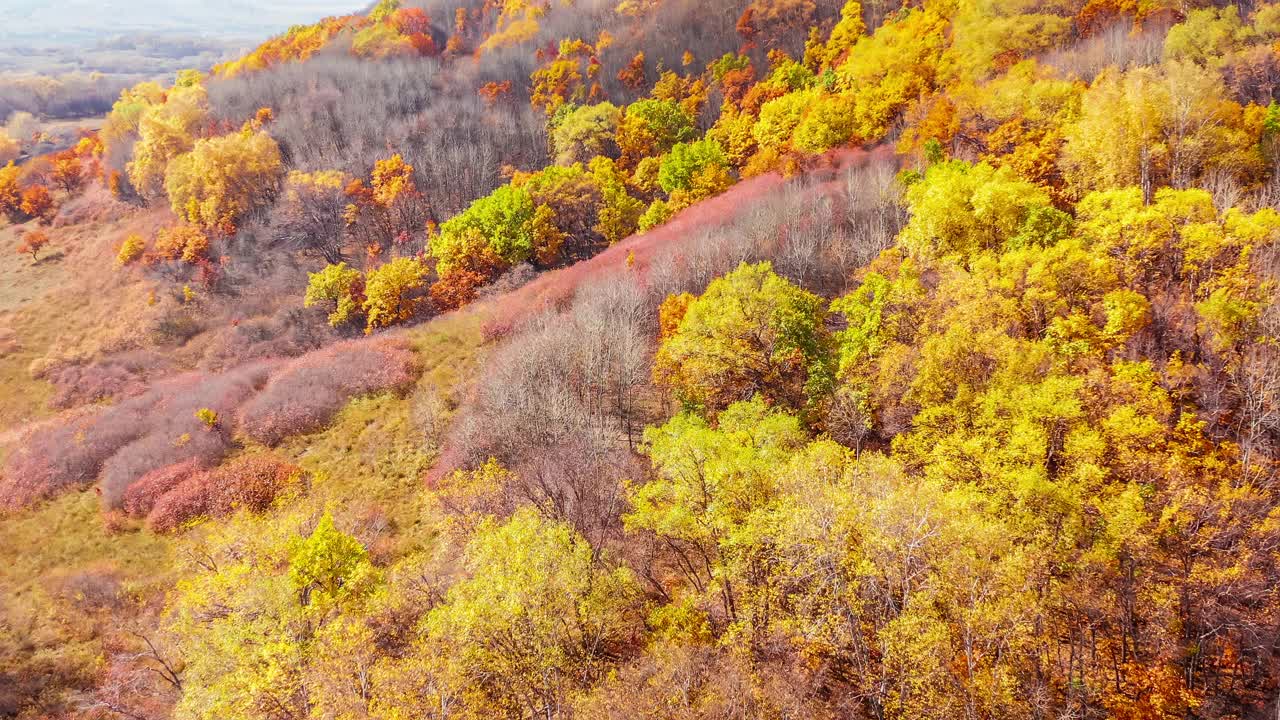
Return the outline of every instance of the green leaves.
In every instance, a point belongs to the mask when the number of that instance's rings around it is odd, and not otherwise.
[[[310,536],[295,543],[291,548],[289,560],[289,578],[292,585],[302,598],[304,604],[336,603],[367,593],[375,574],[364,547],[354,538],[337,530],[330,513],[325,513]]]
[[[719,143],[710,139],[704,139],[693,142],[676,144],[662,161],[659,171],[659,185],[669,194],[679,190],[689,190],[695,175],[714,165],[728,168],[729,163]]]
[[[496,189],[489,195],[475,201],[465,210],[444,223],[439,234],[430,241],[431,254],[438,260],[438,272],[444,276],[455,266],[465,264],[469,256],[487,252],[509,265],[525,261],[531,257],[534,249],[533,220],[535,206],[529,192],[519,187],[505,185]]]
[[[825,301],[776,275],[768,262],[754,265],[742,264],[734,271],[712,282],[705,293],[688,307],[675,333],[663,342],[655,359],[654,372],[656,381],[672,390],[685,405],[714,413],[759,392],[768,399],[798,409],[818,399],[829,387],[831,372],[830,338],[825,328]]]
[[[363,313],[363,298],[364,276],[360,271],[342,262],[328,265],[319,272],[309,274],[309,280],[304,299],[304,307],[310,307],[324,303],[332,303],[334,308],[327,317],[330,325],[336,327],[357,321]]]

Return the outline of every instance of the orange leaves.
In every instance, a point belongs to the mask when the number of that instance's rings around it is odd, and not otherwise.
[[[275,119],[275,115],[273,109],[269,107],[261,107],[256,112],[253,119],[248,122],[248,128],[254,131],[260,130]]]
[[[162,228],[156,234],[153,253],[147,258],[152,261],[159,260],[180,260],[187,263],[194,264],[207,257],[210,244],[209,238],[201,228],[195,225],[183,223]]]
[[[360,18],[353,16],[326,19],[313,25],[295,26],[283,34],[265,42],[249,54],[239,59],[214,66],[212,74],[230,77],[246,72],[260,70],[279,63],[305,60],[325,46],[339,33],[355,24]]]
[[[771,47],[789,33],[811,26],[816,10],[816,4],[811,0],[755,0],[744,10],[735,27],[749,47],[760,41]]]
[[[488,275],[464,268],[459,268],[443,276],[430,287],[430,296],[435,306],[442,311],[452,310],[465,306],[475,299],[479,288],[491,280]]]
[[[50,221],[55,210],[52,198],[47,188],[41,185],[34,185],[22,191],[20,209],[27,216],[42,222]]]
[[[645,75],[645,56],[643,52],[638,52],[628,64],[628,65],[617,73],[617,79],[629,88],[636,91],[640,90],[645,84],[646,80]]]
[[[84,180],[84,167],[81,159],[73,149],[56,154],[53,158],[53,166],[51,174],[51,180],[53,184],[69,193],[73,192],[81,186]]]
[[[16,249],[17,254],[30,254],[33,261],[37,261],[39,251],[45,247],[49,242],[50,238],[42,229],[36,229],[26,232],[22,237],[22,241]]]
[[[665,340],[675,334],[689,307],[696,298],[691,293],[670,294],[664,299],[659,308],[659,340]]]
[[[431,22],[429,17],[420,7],[399,8],[391,15],[391,24],[403,35],[429,35],[431,30]]]
[[[1089,0],[1076,16],[1075,23],[1082,37],[1088,37],[1126,18],[1136,21],[1138,13],[1138,2],[1134,0]]]
[[[1103,702],[1115,720],[1145,720],[1164,717],[1187,717],[1199,704],[1196,691],[1186,688],[1181,670],[1170,664],[1147,665],[1131,662],[1125,664],[1122,675],[1126,681],[1120,689],[1109,683],[1102,684],[1105,691]]]
[[[500,83],[491,81],[479,88],[477,92],[485,101],[488,107],[493,107],[500,97],[511,95],[512,83],[509,79]]]

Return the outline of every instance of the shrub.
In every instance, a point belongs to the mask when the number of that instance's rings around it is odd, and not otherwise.
[[[127,515],[137,518],[146,517],[151,513],[158,500],[203,471],[203,465],[193,459],[162,467],[148,472],[127,488],[124,492],[121,505]]]
[[[228,418],[241,403],[266,382],[272,363],[256,363],[217,375],[192,372],[156,383],[148,391],[105,408],[71,412],[30,429],[23,438],[19,448],[9,456],[0,485],[0,507],[19,507],[71,487],[88,485],[101,475],[104,502],[108,508],[118,508],[128,486],[152,470],[192,459],[209,466],[221,458],[231,448],[230,428],[210,432],[195,416],[196,410],[205,406]]]
[[[180,477],[180,481],[155,499],[147,517],[148,525],[157,532],[173,531],[200,517],[222,517],[243,509],[255,512],[266,510],[284,490],[299,483],[302,478],[302,470],[296,466],[270,455],[253,455],[239,458],[213,470],[180,475],[181,468],[175,467],[172,473],[156,476],[152,486],[158,490],[164,482]]]
[[[232,449],[232,426],[211,428],[197,414],[200,409],[208,410],[220,417],[231,417],[237,408],[265,383],[273,364],[254,363],[229,372],[213,375],[202,373],[187,373],[156,384],[151,391],[136,400],[153,400],[141,422],[146,423],[146,432],[119,448],[102,466],[101,479],[104,502],[110,508],[118,508],[124,493],[131,484],[152,470],[191,459],[197,460],[207,467],[215,464]]]
[[[224,432],[208,432],[193,425],[200,425],[191,415],[168,432],[158,428],[123,446],[103,463],[100,482],[104,506],[108,509],[120,509],[125,492],[138,480],[153,470],[182,462],[193,461],[205,467],[216,464],[233,448],[230,436]]]
[[[289,363],[276,373],[262,390],[241,408],[239,416],[242,429],[253,439],[268,445],[276,445],[286,437],[321,429],[351,397],[386,390],[403,390],[413,383],[418,373],[417,358],[404,341],[390,339],[347,341],[303,356]]]
[[[44,373],[44,377],[58,390],[49,403],[51,407],[64,409],[109,399],[133,396],[144,392],[146,388],[139,370],[120,363],[100,362],[84,366],[72,364],[59,366]]]
[[[117,257],[117,263],[122,266],[127,265],[135,261],[141,257],[145,249],[145,241],[138,233],[128,235],[121,245]]]
[[[87,413],[72,413],[31,429],[21,440],[19,449],[10,454],[0,481],[0,508],[17,508],[50,496],[66,488],[85,485],[93,481],[105,461],[123,446],[144,434],[147,428],[144,411],[151,404],[141,399],[137,402],[125,402],[122,407],[105,409]]]
[[[206,256],[209,248],[209,239],[206,233],[196,225],[186,224],[178,224],[160,229],[157,233],[154,244],[154,253],[157,258],[165,260],[180,260],[193,264]]]

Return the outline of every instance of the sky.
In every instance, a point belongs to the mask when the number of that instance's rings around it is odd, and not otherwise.
[[[294,24],[313,22],[327,16],[355,12],[367,5],[367,0],[0,0],[0,42],[78,44],[115,36],[145,33],[235,39],[257,40],[276,34]]]

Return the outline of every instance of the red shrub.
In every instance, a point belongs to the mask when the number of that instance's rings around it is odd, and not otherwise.
[[[181,483],[156,499],[147,519],[150,527],[159,532],[172,531],[199,517],[222,517],[243,508],[257,513],[267,509],[283,490],[299,482],[303,476],[300,468],[270,455],[256,455],[239,458],[213,470],[188,475]]]
[[[186,461],[152,470],[144,475],[125,490],[122,501],[122,507],[129,516],[137,518],[146,517],[152,510],[159,499],[192,477],[202,472],[203,468],[195,459]]]
[[[236,408],[264,384],[272,366],[265,364],[251,364],[223,374],[188,373],[157,384],[150,394],[158,397],[147,417],[148,433],[122,447],[102,464],[101,483],[104,501],[108,508],[118,508],[124,493],[131,484],[150,471],[191,459],[204,466],[213,466],[232,449],[231,426],[210,427],[195,416],[198,409],[209,408],[221,418],[233,418]]]
[[[197,518],[209,515],[209,491],[202,479],[206,476],[202,474],[193,477],[156,500],[153,509],[147,517],[148,527],[157,532],[167,532],[172,531]]]
[[[347,341],[303,356],[290,362],[277,372],[259,393],[242,406],[239,417],[242,429],[256,441],[275,446],[286,437],[316,430],[325,426],[350,398],[385,390],[404,391],[414,382],[419,372],[416,356],[404,341],[381,338]]]

